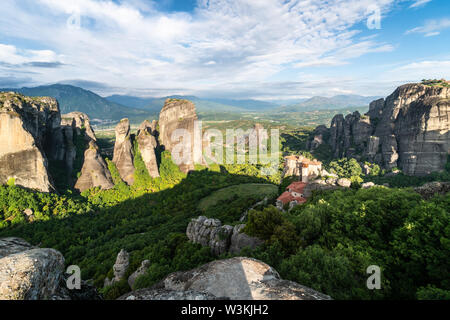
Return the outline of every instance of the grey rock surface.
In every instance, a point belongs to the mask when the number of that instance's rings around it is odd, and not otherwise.
[[[115,143],[113,160],[122,179],[124,181],[129,185],[132,185],[134,182],[134,172],[135,170],[133,160],[134,159],[132,137],[130,133],[130,127],[129,120],[125,118],[120,121],[117,125],[115,129],[115,134],[116,138]]]
[[[258,260],[244,257],[236,257],[230,259],[214,261],[195,269],[184,272],[176,272],[168,276],[151,289],[162,289],[182,292],[187,290],[191,290],[199,292],[206,292],[216,297],[224,297],[233,300],[328,300],[332,298],[309,288],[293,282],[280,279],[279,274],[270,266]]]

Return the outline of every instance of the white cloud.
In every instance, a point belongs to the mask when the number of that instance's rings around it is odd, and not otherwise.
[[[407,31],[406,34],[417,33],[423,34],[427,37],[439,35],[441,31],[445,29],[450,28],[450,19],[446,18],[442,18],[444,19],[436,20],[428,20],[423,26],[417,27]]]
[[[48,62],[64,61],[64,67],[33,75],[34,82],[41,83],[77,79],[106,83],[113,87],[131,88],[137,92],[143,92],[148,89],[165,91],[172,88],[191,93],[225,91],[262,91],[253,88],[260,86],[264,87],[268,79],[288,68],[300,68],[318,66],[339,66],[368,53],[390,51],[394,48],[373,38],[358,38],[359,32],[353,28],[361,22],[363,27],[367,18],[366,9],[371,5],[377,5],[385,12],[395,0],[340,0],[336,1],[316,0],[283,1],[279,0],[199,0],[198,7],[192,14],[159,12],[153,2],[140,0],[116,2],[110,1],[80,0],[66,1],[54,0],[24,1],[3,0],[0,21],[0,33],[8,37],[39,44],[40,48],[34,51],[22,51],[15,47],[0,47],[0,61],[20,63],[42,59]],[[80,28],[69,28],[66,21],[74,15],[79,15]],[[291,90],[299,90],[294,85]]]
[[[432,1],[433,0],[413,0],[414,3],[410,5],[410,8],[417,8],[423,6]]]

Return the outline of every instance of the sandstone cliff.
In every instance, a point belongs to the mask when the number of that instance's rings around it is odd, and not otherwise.
[[[109,189],[114,186],[111,175],[107,166],[107,165],[100,154],[98,147],[95,142],[91,140],[89,143],[89,145],[84,154],[84,161],[83,166],[81,170],[81,174],[77,181],[74,188],[81,192],[88,189],[95,187],[99,187],[102,189]]]
[[[61,152],[63,140],[60,124],[61,120],[57,100],[50,98],[32,98],[13,93],[0,93],[0,183],[6,183],[10,178],[15,179],[15,184],[47,192],[54,190],[52,180],[48,172],[48,159],[61,160],[64,156]]]
[[[140,153],[148,171],[149,175],[153,178],[159,177],[159,173],[155,149],[158,146],[157,141],[156,124],[154,121],[152,124],[146,120],[145,120],[139,128],[137,135],[137,140],[139,148]]]
[[[123,181],[130,185],[134,184],[134,172],[135,170],[133,160],[134,159],[132,137],[130,133],[130,127],[129,120],[125,118],[120,121],[117,125],[115,129],[116,141],[115,141],[113,161],[115,164]]]
[[[159,124],[160,140],[165,149],[172,152],[174,148],[179,142],[172,140],[172,135],[176,129],[183,129],[190,134],[190,141],[186,141],[185,143],[190,145],[190,149],[188,145],[187,149],[191,151],[191,157],[187,157],[187,160],[183,163],[179,164],[180,169],[185,173],[194,169],[193,147],[194,141],[194,122],[198,119],[196,113],[195,105],[191,102],[187,100],[177,99],[167,99],[159,115]]]
[[[361,115],[357,112],[346,116],[340,115],[335,116],[327,133],[329,137],[328,142],[331,147],[335,157],[352,157],[361,158],[380,164],[385,168],[390,169],[397,167],[403,170],[406,175],[423,175],[442,170],[447,162],[447,156],[450,151],[450,88],[443,86],[431,86],[423,84],[406,84],[398,88],[387,98],[374,101],[370,104],[369,110],[365,115]],[[318,144],[323,143],[315,134],[309,145],[313,150]],[[323,127],[320,132],[324,134]]]

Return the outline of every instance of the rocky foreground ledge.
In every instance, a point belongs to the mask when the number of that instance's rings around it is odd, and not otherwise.
[[[331,300],[328,296],[294,282],[281,279],[280,275],[270,266],[258,260],[245,257],[234,258],[214,261],[192,270],[172,273],[154,287],[133,291],[122,296],[118,300]],[[0,239],[0,300],[96,300],[101,299],[95,288],[82,280],[80,289],[69,290],[66,285],[67,275],[65,271],[65,263],[63,255],[55,249],[34,247],[22,239],[12,237]]]
[[[10,237],[0,239],[0,300],[96,300],[101,299],[94,287],[83,281],[79,290],[68,290],[66,284],[65,263],[63,255],[57,250],[46,248],[40,248],[34,247],[22,239],[18,238]]]
[[[332,300],[328,296],[294,282],[286,280],[282,280],[278,272],[268,265],[258,260],[245,257],[236,257],[234,258],[214,261],[195,269],[184,272],[176,272],[169,275],[162,281],[151,288],[133,291],[118,298],[120,300],[215,300],[219,299],[234,300]]]

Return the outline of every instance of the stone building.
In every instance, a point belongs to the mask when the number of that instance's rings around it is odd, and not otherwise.
[[[284,206],[289,203],[289,209],[299,204],[306,202],[308,200],[304,196],[304,189],[308,183],[297,181],[292,183],[287,187],[285,192],[284,192],[277,198],[276,202],[276,206],[279,210],[283,210]]]
[[[320,175],[322,168],[322,162],[315,159],[311,160],[301,155],[291,155],[285,157],[284,170],[283,177],[293,176],[297,176],[301,178],[301,181],[307,183],[309,179],[313,179]]]

